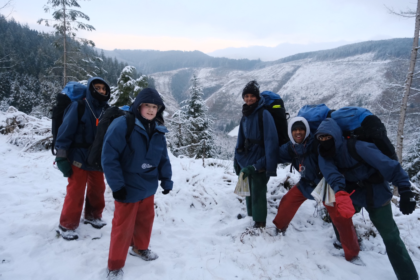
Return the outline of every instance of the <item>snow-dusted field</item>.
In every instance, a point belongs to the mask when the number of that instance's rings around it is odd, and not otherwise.
[[[287,173],[288,168],[279,167],[278,176],[269,181],[269,208],[267,221],[268,229],[256,236],[242,235],[253,223],[250,217],[238,219],[238,214],[245,214],[245,204],[233,192],[236,181],[231,161],[206,160],[204,168],[202,160],[171,157],[173,169],[174,190],[168,195],[156,194],[156,215],[151,242],[151,249],[159,255],[159,260],[146,262],[129,255],[124,270],[124,279],[277,279],[396,279],[380,237],[373,237],[372,226],[367,214],[356,214],[354,220],[358,232],[363,238],[363,251],[359,254],[366,266],[358,266],[345,261],[341,251],[333,247],[334,236],[332,226],[322,220],[313,201],[306,201],[296,215],[285,236],[271,236],[274,229],[272,222],[279,200],[287,191],[280,185],[288,175],[296,182],[299,175]],[[88,225],[81,224],[78,230],[81,239],[69,242],[57,237],[55,233],[65,195],[67,181],[53,166],[54,158],[49,151],[23,152],[22,148],[8,143],[10,135],[0,135],[0,279],[101,279],[105,278],[114,205],[110,189],[105,190],[106,207],[102,218],[109,224],[99,231]],[[409,216],[402,216],[397,207],[392,208],[403,239],[419,272],[420,270],[420,210]]]

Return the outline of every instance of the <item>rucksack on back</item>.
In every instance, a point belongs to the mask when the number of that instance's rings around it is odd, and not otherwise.
[[[288,114],[285,109],[283,101],[279,95],[273,92],[269,91],[263,91],[260,95],[264,97],[264,107],[272,116],[274,120],[278,137],[279,145],[280,146],[288,142],[289,138],[287,131],[287,124]],[[263,131],[263,127],[262,123],[263,121],[262,114],[263,110],[260,110],[259,120],[260,124],[261,131]]]
[[[129,141],[132,132],[134,128],[135,122],[135,118],[134,114],[128,111],[129,107],[127,105],[120,108],[116,107],[111,107],[106,110],[102,118],[99,122],[98,128],[95,137],[94,142],[92,143],[87,161],[88,164],[94,167],[98,170],[102,170],[101,159],[103,143],[106,132],[108,128],[112,121],[121,116],[125,116],[126,121],[127,125],[127,132],[125,138],[132,152],[133,150]]]
[[[53,138],[51,148],[52,155],[56,155],[55,146],[58,130],[61,125],[63,121],[64,113],[68,106],[74,101],[78,101],[78,121],[80,122],[85,110],[85,104],[83,100],[86,96],[87,87],[84,85],[77,82],[72,81],[67,83],[62,92],[57,94],[56,99],[56,103],[52,109],[52,132]]]
[[[310,128],[311,133],[314,134],[323,120],[325,120],[330,115],[332,110],[331,110],[324,104],[321,104],[317,105],[306,105],[302,107],[299,111],[297,116],[305,118],[308,121]]]
[[[374,115],[367,109],[359,107],[348,106],[338,109],[331,114],[331,118],[334,119],[343,131],[343,136],[348,139],[353,139],[374,143],[381,152],[391,158],[398,161],[394,147],[387,135],[386,127],[376,115]],[[357,155],[353,155],[356,149],[350,148],[353,157],[357,159]]]

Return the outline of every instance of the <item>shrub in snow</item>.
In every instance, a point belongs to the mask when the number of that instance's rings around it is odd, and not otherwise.
[[[19,111],[14,107],[11,106],[6,112],[0,112],[0,133],[3,134],[8,135],[8,142],[17,146],[22,147],[24,151],[36,151],[50,149],[52,141],[51,126],[51,120],[45,117],[41,119],[31,116]]]
[[[111,88],[111,96],[109,102],[110,105],[121,106],[126,105],[130,105],[134,100],[138,92],[143,89],[147,87],[148,85],[147,77],[141,74],[140,77],[136,78],[137,74],[135,66],[126,66],[122,71],[119,78],[118,77],[117,86]]]

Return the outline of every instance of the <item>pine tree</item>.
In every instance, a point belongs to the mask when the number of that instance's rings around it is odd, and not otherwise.
[[[86,65],[80,65],[80,61],[84,54],[80,50],[89,45],[93,47],[95,46],[93,41],[76,37],[76,32],[80,30],[92,31],[96,29],[93,26],[80,21],[78,19],[90,20],[89,16],[78,10],[72,9],[72,7],[81,8],[77,0],[48,0],[46,6],[44,6],[44,11],[48,13],[52,8],[53,10],[52,15],[53,19],[39,19],[38,22],[40,24],[44,23],[46,26],[50,26],[50,21],[54,22],[53,27],[55,30],[55,35],[60,39],[55,42],[56,48],[63,48],[63,56],[56,63],[55,67],[51,68],[51,73],[55,73],[57,69],[62,69],[63,86],[67,83],[69,78],[75,79],[80,79],[80,74],[88,76],[86,68],[93,66],[93,61],[85,58]]]
[[[108,102],[112,105],[121,106],[126,105],[130,105],[134,100],[138,92],[148,86],[148,81],[146,76],[142,75],[138,78],[136,78],[137,74],[136,68],[133,66],[126,66],[122,71],[118,79],[116,87],[112,87],[111,92],[111,100]]]
[[[198,79],[195,75],[192,80],[192,86],[190,89],[190,99],[184,100],[181,104],[185,104],[179,111],[175,113],[171,121],[172,131],[170,135],[169,146],[174,154],[175,155],[186,155],[190,157],[199,157],[208,158],[214,156],[214,140],[212,128],[213,121],[206,115],[207,107],[203,99],[203,92],[199,84]]]

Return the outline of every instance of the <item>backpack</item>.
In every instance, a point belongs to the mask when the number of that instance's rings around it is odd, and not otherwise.
[[[130,137],[135,125],[135,117],[133,113],[129,112],[129,108],[127,105],[120,108],[116,107],[111,107],[106,110],[102,118],[99,122],[95,138],[91,146],[89,154],[87,161],[88,165],[92,166],[96,169],[102,171],[101,160],[102,150],[104,138],[107,130],[112,121],[117,118],[121,116],[125,116],[126,121],[127,125],[127,130],[125,138],[132,153],[133,150],[129,141]]]
[[[286,120],[289,118],[289,114],[286,112],[283,101],[279,95],[273,92],[269,91],[263,91],[260,95],[264,97],[264,109],[268,111],[273,117],[278,137],[279,146],[283,145],[289,141],[289,138],[287,130],[288,125]],[[262,116],[264,110],[259,110],[259,123],[260,131],[263,132],[263,114]],[[262,137],[264,135],[262,132]]]
[[[73,101],[78,101],[78,121],[80,122],[85,110],[85,103],[83,100],[86,96],[87,86],[74,81],[69,81],[65,86],[61,93],[56,94],[56,103],[51,110],[52,114],[52,132],[53,138],[52,140],[51,151],[53,155],[56,155],[55,146],[56,141],[59,128],[63,121],[65,111],[68,107]],[[87,145],[84,143],[78,143],[78,146],[84,147]]]
[[[308,122],[310,127],[310,131],[313,135],[314,134],[323,120],[324,120],[328,117],[330,117],[331,113],[334,110],[330,110],[325,104],[321,104],[317,105],[306,105],[302,107],[299,111],[297,116],[305,118]]]
[[[361,157],[357,153],[355,147],[355,140],[359,140],[374,143],[381,152],[392,159],[397,160],[395,149],[388,137],[385,126],[378,117],[374,115],[367,109],[360,107],[347,106],[336,110],[330,110],[324,103],[319,105],[307,105],[301,108],[298,114],[298,116],[304,117],[308,122],[312,133],[314,134],[322,121],[328,117],[330,117],[335,120],[342,130],[344,136],[348,141],[347,142],[350,154],[356,160],[361,161]]]

